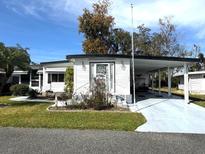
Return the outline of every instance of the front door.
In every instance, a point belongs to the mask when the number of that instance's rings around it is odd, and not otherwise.
[[[95,80],[94,79],[94,78],[100,80],[101,80],[105,83],[106,89],[106,91],[113,93],[114,91],[114,64],[112,63],[92,63],[91,66],[91,81]]]

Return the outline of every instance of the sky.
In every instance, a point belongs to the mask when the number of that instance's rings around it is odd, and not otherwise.
[[[15,46],[17,43],[24,47],[30,48],[29,53],[31,56],[32,61],[37,63],[46,61],[59,60],[65,59],[65,56],[69,54],[82,54],[83,52],[82,47],[83,35],[78,32],[78,17],[83,14],[83,9],[85,8],[92,9],[92,3],[97,1],[95,0],[23,0],[0,0],[0,42],[3,42],[7,46]],[[145,26],[153,29],[157,29],[158,23],[158,19],[167,16],[173,16],[172,21],[177,27],[177,31],[179,34],[180,43],[184,45],[187,49],[192,50],[193,44],[200,45],[202,53],[205,49],[205,0],[112,0],[109,12],[115,19],[115,27],[123,28],[130,31],[131,27],[131,13],[130,4],[134,4],[134,28],[141,24],[145,24]]]

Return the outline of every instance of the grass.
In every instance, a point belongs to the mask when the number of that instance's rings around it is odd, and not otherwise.
[[[139,113],[119,112],[102,112],[104,111],[94,112],[91,111],[87,112],[50,112],[45,109],[50,105],[50,103],[36,102],[16,102],[10,101],[8,96],[0,96],[0,104],[8,104],[8,107],[0,108],[0,127],[20,127],[43,128],[58,128],[81,129],[97,129],[116,130],[131,131],[135,130],[138,126],[142,125],[146,121],[143,115]]]
[[[191,103],[193,103],[200,106],[205,107],[205,95],[195,94],[190,94],[190,98],[194,101]],[[176,88],[172,88],[171,91],[171,93],[179,96],[184,96],[183,90],[180,90]],[[160,91],[164,92],[168,92],[168,88],[166,87],[164,87],[160,89],[162,90]],[[157,88],[154,90],[159,90]]]
[[[205,101],[198,101],[194,102],[195,104],[200,106],[205,107]]]

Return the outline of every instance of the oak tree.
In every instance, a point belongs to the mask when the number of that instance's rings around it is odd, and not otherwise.
[[[93,53],[106,54],[110,52],[110,38],[112,34],[112,31],[114,23],[114,18],[108,14],[108,8],[110,4],[108,0],[103,0],[96,3],[94,3],[92,7],[94,9],[91,11],[87,10],[89,9],[84,9],[83,15],[79,17],[79,32],[83,33],[85,38],[84,42],[83,43],[83,49],[85,53]]]

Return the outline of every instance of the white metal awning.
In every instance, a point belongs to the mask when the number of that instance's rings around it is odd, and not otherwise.
[[[66,70],[65,66],[64,68],[46,68],[46,72],[61,72],[62,73],[66,71]]]
[[[18,70],[20,71],[15,71],[11,74],[16,75],[27,75],[28,73],[28,71],[22,71]]]
[[[37,74],[43,74],[43,70],[39,70],[38,69]]]

